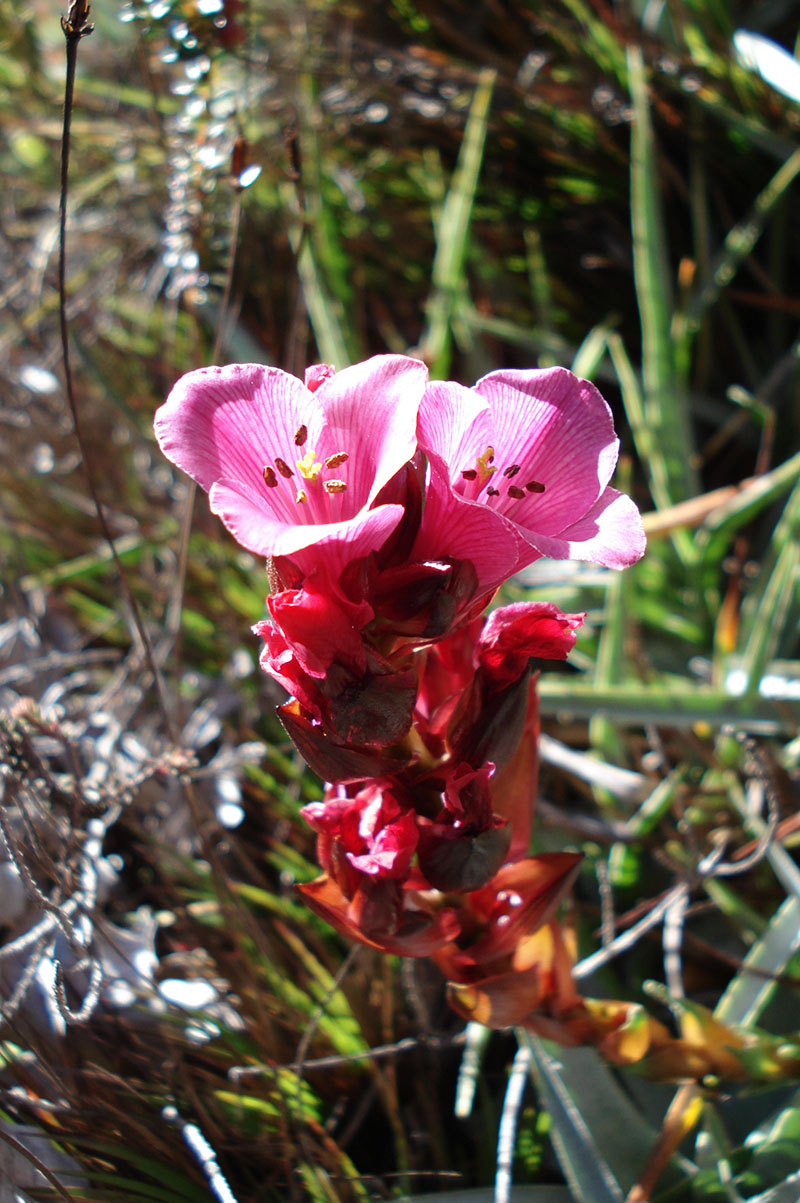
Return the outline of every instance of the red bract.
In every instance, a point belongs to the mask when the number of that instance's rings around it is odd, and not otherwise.
[[[627,567],[641,557],[646,543],[640,516],[631,500],[608,485],[617,462],[618,445],[610,409],[594,385],[561,368],[541,370],[492,372],[470,389],[451,382],[429,383],[419,412],[418,439],[434,465],[439,463],[449,474],[451,528],[474,524],[476,509],[492,512],[497,528],[506,527],[518,535],[518,557],[509,574],[543,556],[588,560],[615,568]],[[424,537],[431,537],[427,525],[423,524]]]
[[[532,659],[565,660],[575,643],[575,630],[582,625],[585,614],[565,614],[552,603],[516,603],[495,610],[488,617],[478,642],[474,659],[476,667],[480,667],[491,690],[499,690],[519,680]]]
[[[254,628],[255,633],[266,638],[271,624],[273,630],[279,630],[287,647],[291,650],[303,671],[312,676],[322,678],[335,660],[358,672],[363,672],[366,667],[366,652],[360,631],[332,597],[329,589],[314,576],[305,579],[302,589],[286,590],[268,597],[267,604],[274,624],[260,622]]]
[[[298,891],[312,909],[345,937],[385,953],[418,957],[429,956],[439,948],[458,938],[460,927],[456,910],[442,896],[423,898],[424,906],[403,905],[402,893],[394,882],[362,887],[350,901],[335,882],[327,875],[299,886]]]
[[[336,878],[344,892],[350,896],[355,892],[360,874],[404,881],[408,877],[418,838],[415,816],[408,803],[400,800],[397,789],[391,781],[376,779],[350,797],[343,791],[330,791],[324,802],[308,804],[301,812],[318,835],[318,859],[321,866]]]

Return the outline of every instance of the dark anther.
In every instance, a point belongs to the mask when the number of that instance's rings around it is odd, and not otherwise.
[[[508,478],[513,478],[521,470],[520,465],[514,464],[504,469],[503,475]]]
[[[488,486],[486,491],[488,496],[499,496],[499,490],[491,486]]]
[[[466,469],[468,470],[463,470],[461,474],[463,478],[469,481],[474,481],[477,477],[477,470],[473,469]]]
[[[515,499],[520,499],[524,498],[525,494],[524,490],[515,485],[511,485],[508,489],[508,495]]]
[[[326,467],[330,469],[333,469],[346,462],[349,457],[348,453],[343,451],[334,454],[326,458],[324,462]]]
[[[275,461],[275,465],[278,471],[283,477],[288,479],[294,475],[293,471],[283,459],[276,457]]]
[[[262,471],[262,474],[266,485],[270,488],[274,488],[278,486],[277,478],[273,469],[270,465],[265,465]]]
[[[530,493],[543,493],[545,490],[545,485],[540,482],[534,480],[527,483],[525,487]]]
[[[294,442],[296,446],[300,447],[304,446],[307,440],[307,427],[303,423],[297,430],[294,436]]]

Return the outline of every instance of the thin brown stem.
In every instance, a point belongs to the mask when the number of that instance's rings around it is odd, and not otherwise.
[[[196,498],[197,486],[194,481],[189,481],[181,523],[178,563],[166,625],[168,638],[174,639],[174,666],[176,679],[180,681],[182,656],[181,619],[188,566],[188,552]],[[210,358],[211,365],[218,363],[220,357],[231,304],[233,282],[238,244],[241,215],[241,189],[234,183],[234,198],[231,221],[231,234],[223,297],[221,304],[216,334]]]
[[[99,494],[94,470],[84,436],[74,390],[70,361],[66,305],[66,226],[71,125],[78,46],[81,39],[92,32],[93,27],[88,21],[90,7],[86,0],[74,0],[66,18],[62,18],[62,27],[66,41],[66,70],[61,151],[59,219],[59,260],[58,275],[59,297],[59,318],[66,393],[89,490],[96,512],[101,532],[109,547],[123,594],[133,620],[158,696],[159,704],[169,737],[175,743],[175,732],[170,716],[162,678],[155,660],[150,639],[121,563]]]

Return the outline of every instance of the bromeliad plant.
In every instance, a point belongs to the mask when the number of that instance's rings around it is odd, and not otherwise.
[[[323,364],[309,369],[304,383],[274,368],[243,364],[195,371],[181,378],[154,421],[163,453],[209,492],[210,506],[244,547],[268,559],[268,618],[253,628],[263,641],[260,665],[292,695],[278,710],[282,723],[311,768],[327,783],[323,799],[302,811],[315,833],[322,876],[300,889],[309,905],[346,936],[383,952],[432,957],[446,974],[455,1008],[497,1026],[520,1022],[567,1040],[602,1042],[610,1056],[631,1060],[631,1039],[614,1042],[612,1033],[629,1029],[633,1018],[626,1004],[589,1005],[572,987],[566,939],[553,914],[577,873],[578,854],[528,855],[537,770],[536,662],[567,657],[583,618],[546,603],[517,603],[484,613],[501,583],[542,556],[582,559],[619,569],[638,561],[646,546],[640,515],[630,499],[609,486],[619,452],[610,409],[595,387],[564,369],[492,372],[470,390],[452,382],[429,383],[423,363],[403,356],[381,356],[338,372]],[[637,1021],[636,1050],[659,1044],[663,1031]]]

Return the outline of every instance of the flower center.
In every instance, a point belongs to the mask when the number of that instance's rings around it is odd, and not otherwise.
[[[294,464],[301,479],[299,487],[295,487],[293,500],[296,505],[307,505],[314,496],[333,496],[346,493],[348,487],[347,482],[338,476],[324,477],[324,473],[340,468],[349,458],[349,452],[339,451],[325,458],[324,462],[318,459],[314,450],[309,448]],[[289,482],[295,475],[295,469],[283,458],[274,456],[274,467],[267,463],[262,470],[265,485],[270,489],[279,488],[282,478]],[[307,427],[301,424],[294,436],[294,445],[300,449],[305,446],[308,436]],[[318,520],[327,520],[327,516],[320,514]],[[315,516],[309,515],[311,521],[315,520]]]
[[[323,464],[315,459],[315,454],[313,450],[309,450],[302,458],[296,461],[296,465],[299,472],[305,479],[311,483],[315,483],[321,475],[323,468]]]
[[[467,484],[463,491],[471,499],[476,499],[485,488],[487,498],[494,498],[502,496],[502,490],[495,485],[493,478],[500,471],[494,463],[496,456],[495,449],[489,444],[484,451],[476,457],[474,466],[461,470],[461,477]],[[545,492],[545,485],[533,479],[525,484],[524,488],[515,483],[506,484],[505,495],[512,500],[520,500],[525,498],[527,494],[536,494]],[[522,465],[513,462],[502,470],[501,475],[506,481],[512,481],[522,470]]]

